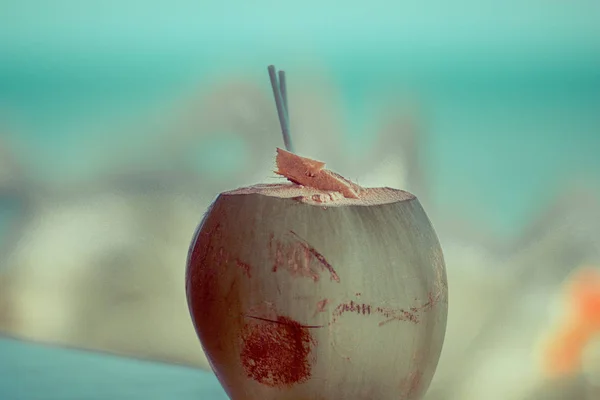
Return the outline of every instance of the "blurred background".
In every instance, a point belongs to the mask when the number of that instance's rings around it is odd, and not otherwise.
[[[207,206],[220,191],[260,182],[279,182],[273,173],[275,146],[283,146],[266,68],[269,63],[287,71],[292,136],[299,154],[325,161],[329,168],[365,186],[390,186],[409,190],[419,196],[438,233],[445,253],[450,291],[448,331],[442,358],[426,399],[600,399],[600,121],[600,3],[591,0],[475,2],[337,1],[150,1],[0,0],[0,399],[227,399],[204,359],[188,315],[183,280],[188,244]]]

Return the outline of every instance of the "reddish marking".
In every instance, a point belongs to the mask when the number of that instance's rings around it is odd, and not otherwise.
[[[236,259],[236,263],[238,267],[242,269],[249,279],[251,277],[250,266],[249,264],[245,263],[238,259]]]
[[[338,316],[339,317],[346,312],[350,312],[365,315],[370,315],[373,311],[371,306],[366,304],[362,304],[356,303],[353,300],[348,303],[343,303],[337,306],[333,313],[334,318],[332,322],[336,321]]]
[[[227,263],[229,260],[230,255],[229,254],[223,247],[221,247],[218,249],[217,256],[217,264],[220,264]]]
[[[331,301],[328,299],[323,299],[317,303],[317,313],[321,312],[325,312],[325,308],[328,304]]]
[[[394,309],[383,307],[375,307],[371,305],[363,303],[359,303],[352,301],[345,303],[339,304],[334,311],[332,320],[330,325],[336,322],[342,314],[349,312],[364,315],[378,314],[387,319],[379,323],[380,327],[392,321],[408,321],[417,324],[421,321],[419,318],[421,313],[432,309],[438,301],[440,294],[438,294],[435,299],[432,294],[428,293],[429,301],[421,306],[419,307],[411,307],[408,311],[404,309]]]
[[[423,376],[422,372],[419,368],[420,365],[423,365],[424,358],[428,352],[424,353],[423,352],[415,351],[412,358],[412,371],[406,376],[402,379],[401,384],[401,391],[403,394],[403,398],[411,399],[416,398],[420,398],[423,390],[422,380]]]
[[[331,279],[339,283],[340,281],[339,277],[331,265],[324,257],[324,256],[297,235],[292,231],[282,236],[281,240],[276,240],[274,234],[270,234],[269,249],[274,260],[272,272],[276,272],[280,268],[285,268],[293,275],[310,278],[316,283],[320,277],[320,271],[316,268],[316,264],[329,271]]]
[[[313,268],[310,254],[307,250],[296,245],[296,240],[288,238],[288,235],[283,235],[282,240],[275,240],[272,233],[269,247],[274,257],[273,272],[276,272],[280,267],[284,267],[293,275],[311,278],[315,282],[319,280],[320,275],[318,271]]]
[[[417,395],[421,393],[421,388],[422,372],[417,370],[410,373],[406,379],[405,379],[403,384],[405,387],[406,398],[418,397]]]
[[[311,375],[311,365],[309,356],[313,347],[316,343],[309,332],[309,328],[317,328],[321,326],[304,326],[293,320],[280,315],[275,321],[258,317],[250,317],[254,322],[245,325],[242,334],[243,347],[240,355],[242,364],[247,376],[262,384],[273,387],[287,387],[307,381]]]
[[[336,272],[331,265],[325,258],[321,253],[320,253],[306,241],[297,235],[294,231],[290,231],[291,234],[295,236],[302,247],[303,247],[321,263],[329,272],[332,280],[334,280],[339,283],[340,279]]]

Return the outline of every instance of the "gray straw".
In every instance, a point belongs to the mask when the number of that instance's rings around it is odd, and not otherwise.
[[[293,148],[289,130],[287,103],[287,92],[285,80],[285,73],[281,70],[278,75],[282,78],[280,83],[278,79],[274,65],[269,65],[268,69],[279,119],[284,141],[284,144],[287,151],[293,152]]]

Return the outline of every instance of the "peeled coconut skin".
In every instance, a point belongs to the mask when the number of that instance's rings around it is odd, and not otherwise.
[[[197,230],[189,251],[186,278],[187,299],[194,325],[210,364],[230,398],[234,400],[339,399],[421,399],[429,386],[440,356],[446,328],[448,297],[444,260],[436,234],[417,198],[409,193],[388,188],[366,189],[354,186],[357,197],[345,197],[342,193],[292,183],[276,185],[259,185],[220,194],[211,206]],[[287,177],[289,171],[280,168],[278,172]]]

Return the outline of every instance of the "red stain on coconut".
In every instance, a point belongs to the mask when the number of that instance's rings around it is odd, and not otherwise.
[[[318,302],[316,307],[317,309],[316,311],[317,313],[324,312],[327,305],[329,304],[330,300],[328,299],[324,299]]]
[[[249,264],[245,263],[238,259],[236,259],[236,264],[245,274],[249,279],[251,277],[250,266]]]
[[[386,319],[378,323],[380,327],[392,321],[407,321],[415,324],[419,323],[422,312],[429,311],[438,301],[430,295],[428,302],[419,307],[412,307],[408,310],[402,309],[395,309],[384,307],[376,307],[368,304],[352,301],[345,303],[339,304],[334,311],[331,324],[336,323],[340,316],[346,313],[353,313],[361,315],[367,315],[376,314],[384,317]]]
[[[310,354],[315,342],[309,331],[310,328],[318,328],[318,326],[304,326],[288,317],[280,316],[274,321],[256,317],[250,317],[253,321],[247,324],[242,331],[243,348],[240,356],[242,365],[248,377],[262,384],[272,387],[289,387],[307,381],[311,375],[311,363]]]
[[[289,232],[296,237],[298,241],[298,243],[321,263],[324,268],[330,273],[330,278],[335,281],[339,283],[340,279],[338,275],[330,263],[326,260],[324,256],[320,253],[306,241],[299,236],[295,232],[291,231]]]
[[[422,378],[422,372],[417,370],[410,373],[407,378],[403,380],[403,390],[406,398],[411,398],[416,397],[420,394],[422,386],[421,384]]]
[[[293,275],[303,277],[307,277],[316,282],[320,279],[321,270],[326,269],[330,275],[330,279],[340,283],[340,278],[332,266],[323,255],[293,231],[290,231],[282,235],[281,239],[275,239],[274,233],[270,235],[269,248],[271,255],[274,259],[273,272],[276,272],[280,268],[284,268]]]
[[[331,324],[337,322],[338,318],[344,314],[349,312],[358,314],[363,315],[369,315],[377,311],[371,305],[367,304],[362,304],[352,301],[347,303],[343,303],[338,305],[333,312],[333,316]]]
[[[424,357],[427,357],[428,352],[414,351],[412,359],[412,371],[408,373],[406,377],[402,379],[401,384],[401,391],[403,394],[403,398],[409,399],[416,398],[420,398],[423,390],[423,372],[419,368],[419,366],[423,365]]]

